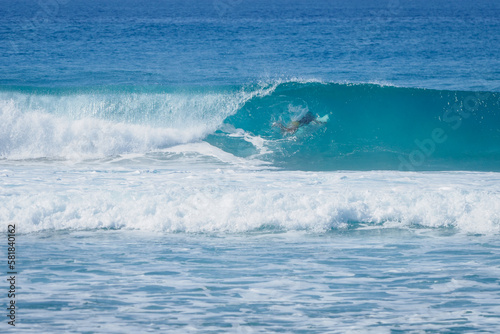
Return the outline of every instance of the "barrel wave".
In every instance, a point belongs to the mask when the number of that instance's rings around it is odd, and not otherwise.
[[[257,136],[263,139],[267,148],[266,155],[277,165],[288,168],[314,170],[357,170],[380,169],[423,170],[498,170],[500,159],[500,132],[499,93],[492,92],[443,91],[385,86],[374,84],[353,84],[288,82],[278,85],[272,94],[251,99],[239,110],[225,120],[226,126],[207,140],[237,155],[248,155],[259,154],[252,147],[250,137]],[[304,126],[294,135],[284,136],[277,127],[271,126],[276,122],[287,123],[305,111],[309,111],[318,116],[329,115],[329,123]],[[244,133],[248,136],[235,136],[234,133]],[[241,128],[244,132],[232,130]]]
[[[398,87],[376,84],[328,83],[319,81],[289,80],[268,83],[230,86],[184,87],[29,88],[25,87],[5,87],[0,90],[0,115],[2,130],[0,136],[0,159],[64,158],[103,158],[129,153],[143,154],[159,151],[181,144],[204,141],[239,158],[264,160],[279,168],[303,170],[448,170],[500,171],[500,109],[498,92],[462,91],[445,91]],[[293,134],[282,133],[277,123],[286,125],[308,112],[317,117],[329,116],[326,123],[312,122],[301,127]]]

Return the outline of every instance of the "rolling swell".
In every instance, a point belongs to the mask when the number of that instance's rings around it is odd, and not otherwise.
[[[293,169],[320,170],[363,170],[378,169],[401,170],[500,170],[500,119],[499,92],[487,92],[444,91],[384,86],[373,84],[349,84],[306,82],[288,82],[279,84],[271,94],[255,97],[246,102],[235,114],[227,117],[219,131],[207,138],[209,142],[236,155],[245,156],[262,156],[262,150],[251,143],[256,137],[264,140],[265,151],[263,157],[272,160],[275,165]],[[330,121],[324,125],[309,125],[290,136],[283,136],[277,128],[272,126],[274,122],[287,123],[299,114],[308,111],[319,116],[329,115]]]

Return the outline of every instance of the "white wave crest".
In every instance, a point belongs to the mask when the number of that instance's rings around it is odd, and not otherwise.
[[[341,228],[450,228],[469,233],[496,234],[500,232],[500,200],[499,175],[494,173],[451,173],[337,172],[319,173],[235,170],[227,169],[194,171],[108,170],[59,171],[56,175],[41,169],[39,177],[34,178],[32,170],[26,172],[36,181],[26,181],[27,177],[20,171],[3,171],[2,177],[7,187],[0,187],[4,200],[0,208],[0,221],[19,223],[19,232],[31,232],[48,230],[127,229],[167,232],[243,232],[259,230],[304,231],[321,232]],[[8,182],[19,185],[14,189],[7,186]],[[78,187],[73,182],[74,177],[80,179]]]
[[[247,90],[210,92],[144,93],[91,93],[87,92],[56,94],[48,94],[13,92],[4,91],[0,93],[0,158],[15,159],[60,158],[80,159],[97,158],[128,153],[145,152],[199,140],[216,130],[228,116],[236,112],[245,102],[254,97],[271,94],[279,83],[274,83]]]
[[[39,111],[23,112],[16,108],[13,100],[0,104],[0,157],[10,159],[60,158],[75,159],[97,158],[133,152],[143,152],[197,140],[205,134],[206,129],[200,126],[187,129],[159,128],[143,125],[120,123],[91,118],[86,118],[75,120],[53,115]]]

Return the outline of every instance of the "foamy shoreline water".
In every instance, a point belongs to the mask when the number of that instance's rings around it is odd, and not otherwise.
[[[371,228],[395,227],[400,228],[453,228],[460,232],[494,235],[499,232],[500,224],[500,174],[475,172],[404,172],[384,171],[362,172],[311,172],[271,170],[261,166],[230,165],[207,155],[196,158],[191,166],[204,162],[204,169],[177,166],[166,170],[160,160],[145,170],[145,161],[121,160],[106,163],[98,162],[93,165],[63,166],[58,163],[33,163],[23,166],[2,166],[0,175],[2,182],[0,189],[3,199],[0,215],[2,221],[19,223],[18,233],[52,230],[133,229],[149,231],[202,233],[243,232],[261,230],[325,232],[329,230],[365,226]],[[165,152],[165,160],[173,157]]]
[[[15,331],[34,333],[49,331],[80,332],[153,332],[186,333],[209,332],[242,333],[296,332],[321,333],[415,331],[489,332],[498,329],[499,301],[494,295],[498,288],[498,238],[494,236],[469,236],[445,230],[414,230],[397,228],[377,230],[336,230],[323,234],[305,232],[228,234],[221,236],[202,234],[176,234],[141,231],[47,231],[19,236],[20,271],[19,324]]]

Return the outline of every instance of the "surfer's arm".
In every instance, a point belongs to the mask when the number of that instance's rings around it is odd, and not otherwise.
[[[275,122],[271,125],[274,127],[278,127],[282,130],[284,131],[287,128],[280,122]]]
[[[276,122],[272,124],[275,127],[279,127],[282,132],[283,133],[292,134],[296,132],[297,131],[297,127],[292,126],[288,127],[284,126],[281,122]]]

